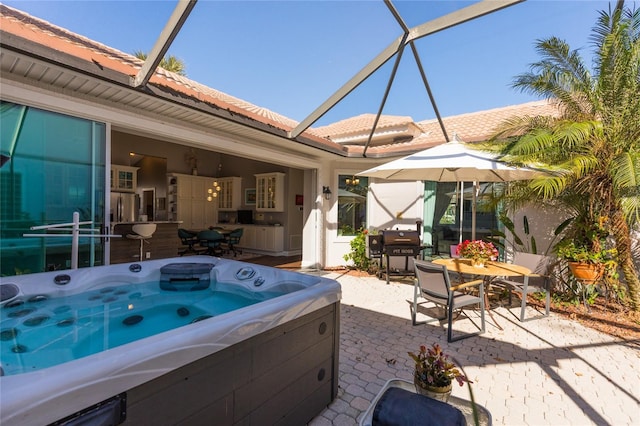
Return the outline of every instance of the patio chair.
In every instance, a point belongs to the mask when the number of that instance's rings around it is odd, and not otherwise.
[[[509,302],[511,307],[512,295],[513,292],[519,293],[521,297],[521,308],[519,320],[522,322],[546,316],[548,316],[550,311],[550,281],[549,272],[550,258],[547,256],[522,252],[514,252],[513,264],[525,267],[531,270],[532,274],[523,277],[497,278],[492,281],[492,284],[502,285],[509,289]],[[539,292],[545,292],[545,313],[525,319],[525,314],[528,294],[538,293]]]
[[[196,233],[188,231],[182,228],[178,228],[178,236],[180,239],[183,246],[187,247],[177,253],[182,256],[188,253],[192,253],[196,254],[199,252],[195,249],[194,245],[198,244],[199,240]]]
[[[214,256],[220,256],[223,254],[222,245],[225,239],[223,235],[219,232],[215,230],[205,230],[198,233],[197,237],[201,246],[206,248],[205,253],[206,254]]]
[[[414,260],[416,278],[414,288],[414,296],[412,318],[413,325],[417,325],[416,318],[419,296],[445,309],[445,317],[435,318],[421,323],[428,323],[436,320],[441,321],[447,318],[448,322],[447,338],[448,342],[452,342],[484,333],[485,325],[484,282],[480,279],[452,286],[447,268],[443,265],[439,265],[426,261]],[[464,308],[477,304],[480,310],[481,322],[480,328],[468,315],[464,314],[478,327],[478,332],[461,334],[453,338],[453,326],[454,312],[459,310],[463,313]],[[459,291],[467,288],[476,287],[480,290],[478,296]]]

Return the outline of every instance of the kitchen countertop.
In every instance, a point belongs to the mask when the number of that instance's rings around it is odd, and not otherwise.
[[[282,225],[280,224],[255,223],[251,224],[244,224],[238,223],[234,224],[226,223],[219,223],[213,226],[217,226],[225,228],[236,228],[245,226],[262,227],[282,227]]]
[[[180,224],[183,222],[181,221],[133,221],[129,222],[111,222],[111,225],[114,226],[122,224],[128,225],[133,224],[149,223],[162,224]]]

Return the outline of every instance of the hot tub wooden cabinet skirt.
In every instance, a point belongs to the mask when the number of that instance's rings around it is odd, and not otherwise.
[[[126,418],[123,425],[275,425],[304,425],[320,413],[337,396],[338,382],[339,325],[339,301],[323,308],[199,360],[131,389],[126,392]]]

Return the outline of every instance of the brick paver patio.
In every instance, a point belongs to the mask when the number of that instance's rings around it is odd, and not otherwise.
[[[356,425],[376,395],[390,378],[412,379],[413,363],[406,351],[416,351],[421,344],[439,343],[462,367],[471,380],[476,401],[491,412],[493,425],[640,425],[640,341],[624,341],[601,333],[555,315],[523,323],[504,307],[493,308],[494,321],[487,315],[487,333],[453,343],[447,343],[445,327],[436,323],[413,326],[410,319],[410,307],[413,295],[413,286],[410,280],[386,282],[373,277],[360,278],[331,272],[330,276],[342,284],[341,335],[339,393],[337,399],[311,422],[311,426],[338,425]],[[469,399],[468,388],[454,385],[453,395]],[[460,320],[453,325],[461,330],[471,325],[468,320]]]

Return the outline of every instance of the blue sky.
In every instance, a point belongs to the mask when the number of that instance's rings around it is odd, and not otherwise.
[[[234,1],[200,0],[168,52],[185,62],[188,77],[213,88],[301,121],[352,77],[402,33],[382,0],[340,1]],[[497,12],[420,39],[416,44],[439,110],[444,117],[536,100],[530,95],[521,93],[510,87],[515,76],[528,70],[528,65],[540,58],[533,47],[536,40],[556,36],[568,42],[573,49],[580,49],[587,65],[591,65],[591,47],[589,39],[599,11],[608,9],[610,2],[591,0],[529,0]],[[150,51],[176,4],[175,0],[138,1],[40,1],[20,0],[3,3],[125,52]],[[417,121],[436,118],[409,48],[404,54],[385,107],[383,114],[410,116]],[[314,125],[322,125],[355,115],[378,112],[393,64],[391,60]],[[410,28],[469,5],[469,1],[397,1],[393,3]],[[640,7],[640,2],[627,0],[626,7]]]

